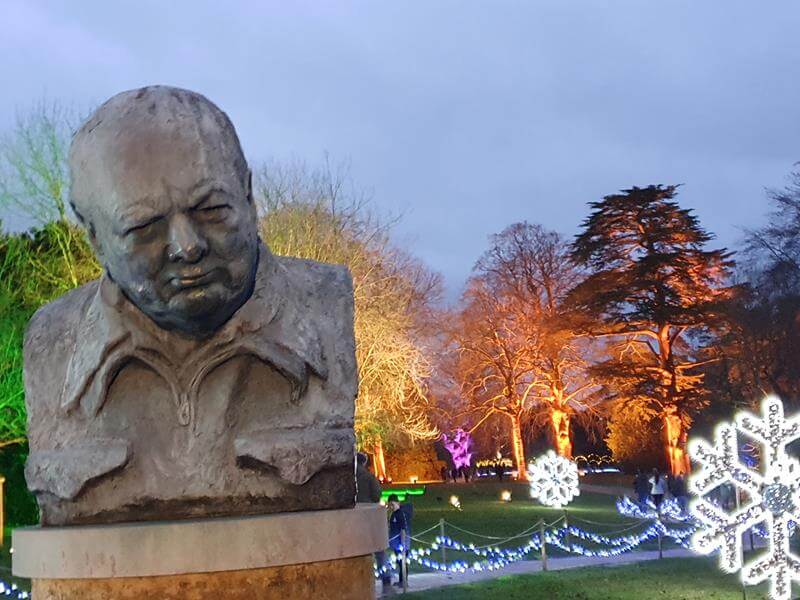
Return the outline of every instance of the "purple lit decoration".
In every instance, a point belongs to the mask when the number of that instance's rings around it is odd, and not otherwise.
[[[442,439],[444,446],[450,454],[455,468],[457,469],[470,467],[473,454],[471,453],[472,441],[471,435],[467,432],[459,428],[450,440],[446,434],[442,434]]]

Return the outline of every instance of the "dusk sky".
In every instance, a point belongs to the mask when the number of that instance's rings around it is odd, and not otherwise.
[[[763,188],[781,186],[800,157],[800,4],[796,2],[589,1],[469,2],[262,2],[134,2],[1,0],[0,9],[0,132],[12,127],[16,113],[45,98],[86,110],[119,91],[150,84],[172,84],[204,93],[231,116],[252,164],[273,158],[321,163],[326,152],[336,161],[349,160],[353,182],[371,193],[374,209],[386,216],[402,215],[395,237],[446,277],[450,298],[454,297],[491,235],[514,221],[529,220],[572,236],[587,212],[586,203],[632,185],[682,183],[680,203],[696,209],[704,226],[717,234],[721,245],[736,246],[742,227],[759,224],[767,207]]]

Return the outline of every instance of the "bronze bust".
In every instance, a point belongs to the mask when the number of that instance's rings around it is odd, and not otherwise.
[[[32,319],[25,339],[25,381],[30,450],[25,476],[40,505],[42,525],[52,525],[255,514],[270,512],[348,507],[354,505],[354,400],[357,392],[352,285],[347,268],[273,255],[259,239],[249,171],[235,131],[226,114],[200,94],[176,88],[155,86],[122,93],[105,102],[75,134],[70,150],[71,202],[105,270],[102,277],[41,308]]]

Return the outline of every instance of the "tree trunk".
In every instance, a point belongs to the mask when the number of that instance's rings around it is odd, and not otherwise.
[[[571,418],[570,414],[564,410],[554,407],[551,412],[551,423],[553,430],[553,437],[557,452],[559,455],[572,460],[573,456],[573,446],[571,436],[571,425],[570,427]]]
[[[672,476],[682,475],[687,476],[689,472],[689,459],[686,447],[687,443],[688,431],[674,401],[676,394],[677,378],[674,365],[672,351],[671,326],[667,324],[660,327],[659,332],[659,365],[661,369],[663,397],[662,406],[666,406],[662,418],[666,441],[667,462]]]
[[[663,417],[663,423],[666,439],[666,449],[669,468],[672,476],[682,475],[685,477],[689,475],[690,469],[690,463],[686,447],[688,435],[688,432],[676,408],[673,406],[668,408]]]
[[[382,441],[378,438],[373,447],[373,461],[375,476],[382,482],[387,481],[388,477],[386,471],[385,459]]]
[[[517,469],[518,474],[517,479],[523,481],[528,481],[527,466],[524,451],[521,426],[521,418],[515,415],[510,417],[511,421],[512,439],[512,443],[514,459]]]

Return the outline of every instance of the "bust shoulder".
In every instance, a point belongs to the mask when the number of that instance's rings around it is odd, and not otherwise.
[[[357,390],[357,370],[355,353],[354,322],[355,309],[352,278],[348,267],[292,257],[276,257],[277,263],[287,283],[285,295],[289,301],[284,314],[292,324],[291,328],[301,336],[303,331],[319,340],[328,366],[334,368],[334,379],[343,382],[346,388],[345,394],[354,398]]]
[[[99,280],[94,280],[78,288],[72,290],[53,301],[39,308],[28,323],[23,344],[23,368],[26,402],[29,418],[29,424],[35,425],[38,418],[55,410],[60,398],[68,367],[83,318],[97,292]],[[29,435],[35,437],[43,432],[40,427],[30,427]]]
[[[353,291],[352,279],[349,270],[346,266],[320,262],[294,257],[276,256],[279,267],[283,269],[291,281],[303,295],[316,295],[328,299],[342,295],[352,297]]]
[[[61,346],[71,347],[77,328],[89,305],[97,292],[100,280],[94,280],[68,292],[56,299],[40,307],[31,318],[26,329],[24,341],[24,358],[26,366],[41,359],[47,358],[48,363],[52,362],[53,352],[58,352]]]

